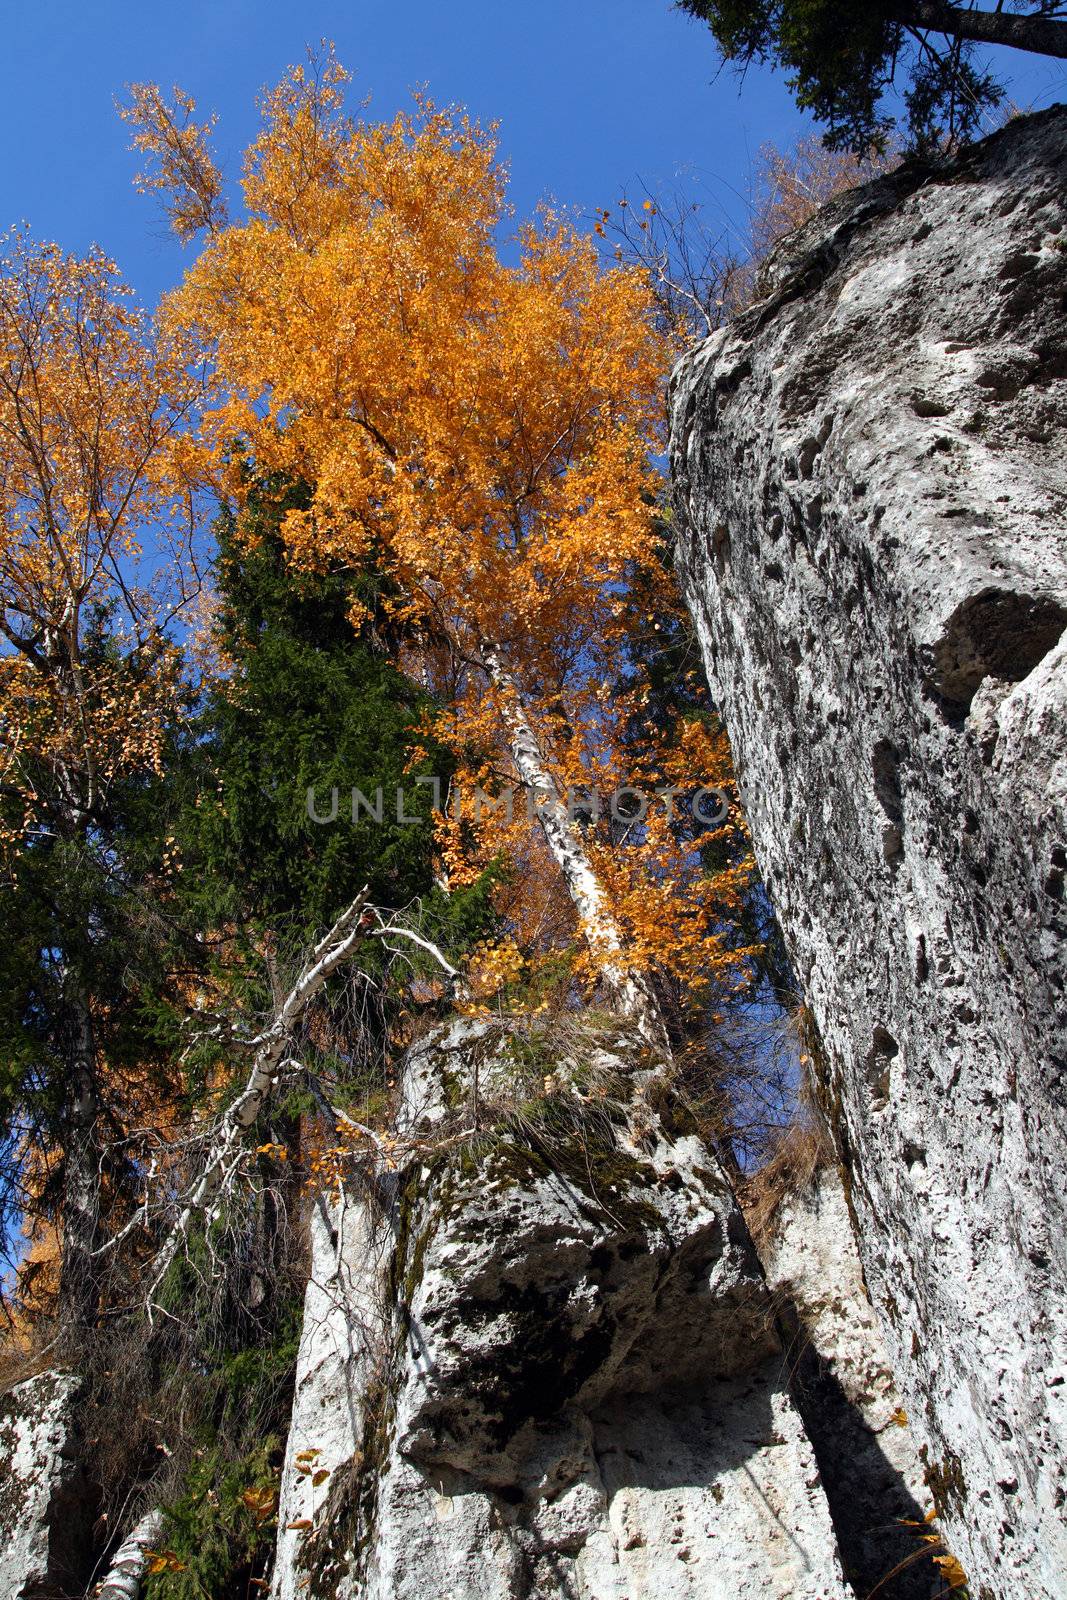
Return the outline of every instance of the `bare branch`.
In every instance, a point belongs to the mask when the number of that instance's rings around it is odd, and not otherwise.
[[[147,1297],[150,1317],[156,1291],[185,1241],[195,1219],[215,1206],[226,1191],[243,1156],[242,1142],[275,1085],[293,1026],[330,976],[351,957],[373,928],[373,914],[368,913],[366,886],[315,948],[310,961],[281,1004],[270,1026],[250,1042],[256,1053],[244,1089],[222,1115],[211,1140],[206,1165],[185,1199],[182,1211],[152,1263],[152,1278]]]

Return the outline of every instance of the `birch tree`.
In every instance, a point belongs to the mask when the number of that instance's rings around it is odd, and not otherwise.
[[[113,834],[110,808],[115,788],[135,775],[159,773],[166,724],[176,708],[178,662],[165,630],[169,613],[187,598],[188,508],[161,470],[195,404],[197,385],[174,342],[154,340],[112,263],[96,251],[81,260],[16,233],[0,263],[0,784],[4,883],[64,846],[106,857]],[[56,977],[51,1035],[62,1066],[62,1195],[58,1210],[62,1244],[61,1299],[67,1321],[88,1322],[94,1313],[102,1151],[99,1135],[101,1063],[94,1006],[82,955],[97,936],[88,904],[65,946],[40,952]],[[139,581],[141,546],[147,532],[153,543],[154,584]]]
[[[621,904],[566,796],[575,779],[589,781],[610,769],[613,714],[608,695],[631,622],[627,592],[635,569],[658,569],[655,458],[663,442],[663,385],[672,350],[657,330],[655,302],[643,272],[603,267],[593,241],[551,211],[517,230],[511,263],[504,261],[499,238],[509,216],[493,135],[423,99],[385,125],[354,121],[344,110],[345,73],[331,57],[311,68],[296,68],[263,100],[264,129],[244,158],[245,220],[210,223],[203,251],[167,309],[170,325],[210,353],[214,380],[199,463],[207,481],[240,502],[246,474],[231,446],[239,438],[262,480],[273,474],[310,485],[310,504],[287,515],[281,527],[291,562],[314,570],[378,560],[397,586],[396,613],[448,655],[457,750],[475,739],[491,751],[501,780],[512,775],[538,796],[537,825],[569,895],[592,969],[649,1044],[665,1044],[640,937],[640,897]],[[159,180],[172,168],[173,117],[153,88],[133,93],[139,150],[157,155]],[[726,959],[710,936],[712,891],[696,873],[692,905],[677,901],[677,944]],[[663,887],[672,873],[662,862],[652,873]],[[197,211],[189,197],[174,202],[185,217]],[[219,184],[209,176],[202,211]]]

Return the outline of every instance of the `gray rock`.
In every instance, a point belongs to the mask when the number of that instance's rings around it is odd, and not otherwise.
[[[707,1149],[653,1117],[639,1146],[623,1126],[590,1120],[524,1133],[491,1113],[506,1098],[507,1057],[493,1032],[463,1022],[416,1047],[406,1063],[400,1135],[423,1142],[425,1157],[401,1163],[393,1195],[365,1196],[345,1237],[336,1224],[342,1196],[319,1224],[282,1511],[275,1595],[335,1595],[340,1600],[509,1600],[566,1594],[578,1600],[789,1598],[793,1600],[844,1600],[848,1595],[811,1446],[788,1394],[770,1297],[735,1203]],[[489,1133],[475,1145],[447,1145],[476,1073]],[[627,1069],[600,1050],[590,1061],[601,1082]],[[307,1487],[309,1464],[329,1475]],[[303,1487],[291,1484],[301,1451]],[[327,1310],[331,1285],[346,1284]]]
[[[868,1280],[952,1545],[979,1595],[1006,1600],[1067,1595],[1067,1345],[1065,883],[1067,867],[1067,450],[1067,208],[1067,110],[1021,119],[937,171],[910,166],[830,206],[775,256],[760,304],[679,363],[672,389],[672,454],[682,579],[733,746],[758,857],[822,1040],[821,1091],[845,1167]]]
[[[304,1600],[308,1590],[301,1557],[309,1529],[317,1524],[320,1539],[338,1516],[335,1507],[358,1468],[357,1456],[366,1423],[366,1402],[375,1387],[375,1361],[384,1351],[389,1309],[382,1301],[385,1242],[368,1199],[343,1191],[332,1202],[320,1197],[310,1217],[311,1267],[305,1297],[294,1398],[279,1497],[279,1533],[270,1600]]]
[[[7,1600],[56,1600],[76,1592],[84,1580],[89,1515],[72,1410],[80,1383],[72,1375],[46,1372],[16,1385],[0,1399],[0,1594]]]
[[[917,1442],[896,1383],[879,1320],[870,1303],[840,1174],[831,1165],[817,1168],[808,1182],[784,1195],[760,1240],[760,1251],[789,1352],[792,1392],[814,1448],[833,1518],[846,1574],[860,1597],[876,1591],[887,1600],[929,1600],[934,1570],[929,1560],[916,1562],[930,1501]]]

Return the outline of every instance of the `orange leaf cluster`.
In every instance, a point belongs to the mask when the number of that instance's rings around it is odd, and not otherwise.
[[[183,349],[171,339],[154,340],[112,263],[96,251],[81,260],[15,235],[0,265],[0,592],[0,761],[5,788],[25,794],[28,824],[40,809],[42,769],[64,801],[71,826],[80,826],[117,775],[158,767],[160,723],[174,708],[177,660],[163,641],[161,608],[174,598],[138,581],[143,538],[151,530],[153,567],[159,575],[179,575],[188,527],[182,520],[183,497],[176,493],[177,433],[194,409],[199,384],[189,375]],[[99,615],[108,613],[111,649],[93,651],[91,633]]]

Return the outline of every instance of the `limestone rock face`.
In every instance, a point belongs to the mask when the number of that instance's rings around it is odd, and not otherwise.
[[[371,1206],[358,1196],[342,1192],[333,1203],[319,1199],[311,1216],[311,1268],[305,1298],[294,1401],[280,1491],[279,1535],[270,1600],[303,1600],[308,1592],[300,1557],[309,1528],[317,1519],[320,1529],[333,1521],[335,1500],[351,1478],[363,1434],[367,1397],[375,1383],[375,1362],[383,1353],[386,1314],[378,1299],[382,1288],[381,1247]]]
[[[1067,109],[1018,120],[941,170],[906,168],[831,205],[773,257],[762,302],[680,362],[672,388],[672,457],[683,581],[733,747],[758,856],[822,1041],[821,1088],[843,1161],[869,1285],[953,1546],[979,1595],[1005,1600],[1067,1595],[1067,1227],[1067,951],[1064,889],[1067,851]]]
[[[913,1561],[920,1538],[915,1524],[924,1522],[931,1500],[916,1439],[891,1367],[881,1326],[867,1295],[860,1259],[840,1175],[832,1166],[821,1166],[808,1182],[784,1196],[761,1242],[761,1256],[787,1341],[794,1395],[813,1444],[833,1516],[846,1573],[858,1595],[867,1596],[880,1585],[888,1600],[930,1600],[931,1563]],[[900,1568],[898,1575],[886,1584],[886,1575]]]
[[[843,1600],[849,1595],[811,1446],[784,1386],[785,1367],[765,1283],[733,1199],[704,1145],[651,1117],[640,1143],[595,1117],[573,1121],[565,1098],[555,1122],[523,1131],[498,1120],[484,1138],[450,1147],[448,1140],[476,1072],[483,1103],[506,1095],[507,1057],[479,1025],[461,1023],[416,1047],[408,1060],[398,1138],[425,1152],[399,1164],[393,1185],[360,1201],[346,1233],[338,1220],[347,1195],[320,1214],[282,1508],[275,1595],[310,1593],[348,1600],[512,1600],[568,1594],[576,1600],[713,1599]],[[599,1051],[582,1080],[590,1101],[621,1064]]]
[[[87,1544],[88,1502],[76,1451],[72,1409],[79,1381],[70,1375],[47,1372],[16,1385],[0,1401],[0,1594],[7,1600],[57,1600],[76,1591],[84,1566]]]

